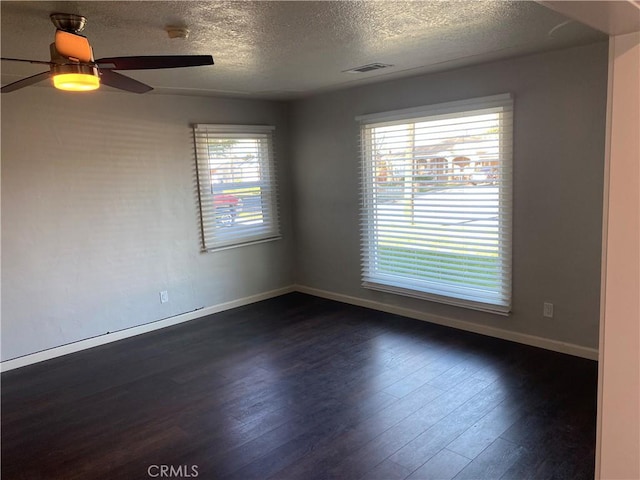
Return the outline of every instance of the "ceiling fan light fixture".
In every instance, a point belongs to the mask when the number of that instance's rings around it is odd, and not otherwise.
[[[91,91],[100,88],[100,78],[96,67],[88,65],[76,64],[52,65],[52,77],[54,87],[61,90],[70,91]]]
[[[90,91],[98,89],[100,85],[99,78],[91,75],[83,74],[70,73],[68,74],[60,74],[53,77],[53,81],[55,88],[67,91]]]

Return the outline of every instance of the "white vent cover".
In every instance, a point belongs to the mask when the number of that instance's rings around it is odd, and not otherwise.
[[[366,65],[343,71],[343,73],[364,73],[376,70],[386,68],[394,66],[393,65],[381,63],[372,63]]]

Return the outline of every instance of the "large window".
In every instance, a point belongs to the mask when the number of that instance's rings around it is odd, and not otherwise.
[[[273,155],[273,127],[266,126],[219,125],[199,124],[194,126],[194,133],[197,163],[203,250],[212,250],[279,238],[279,233]]]
[[[498,313],[508,314],[511,304],[512,116],[512,100],[509,94],[358,117],[360,123],[363,164],[363,208],[362,213],[363,287]]]

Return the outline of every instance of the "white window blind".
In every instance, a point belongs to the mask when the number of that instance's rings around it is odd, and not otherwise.
[[[513,102],[509,94],[501,95],[358,117],[361,127],[361,148],[363,160],[362,187],[362,262],[364,287],[502,314],[509,313],[511,305],[512,120]]]
[[[194,135],[196,154],[203,250],[214,250],[279,238],[279,232],[273,150],[273,126],[262,126],[194,124]]]

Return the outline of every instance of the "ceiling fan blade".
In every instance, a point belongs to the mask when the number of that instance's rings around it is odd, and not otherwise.
[[[8,61],[21,62],[35,64],[52,65],[53,63],[54,62],[46,61],[33,60],[25,59],[11,58],[5,57],[1,57],[0,60],[4,61]]]
[[[135,93],[145,93],[154,89],[150,86],[129,77],[110,70],[100,70],[101,82],[106,85],[119,89]]]
[[[103,58],[96,61],[99,67],[104,69],[125,70],[158,69],[188,67],[208,65],[213,65],[214,61],[211,55],[170,55],[166,56],[145,56],[115,57]]]
[[[35,75],[28,77],[22,79],[4,86],[0,90],[1,93],[8,93],[34,84],[44,80],[50,77],[50,71],[46,71]]]

